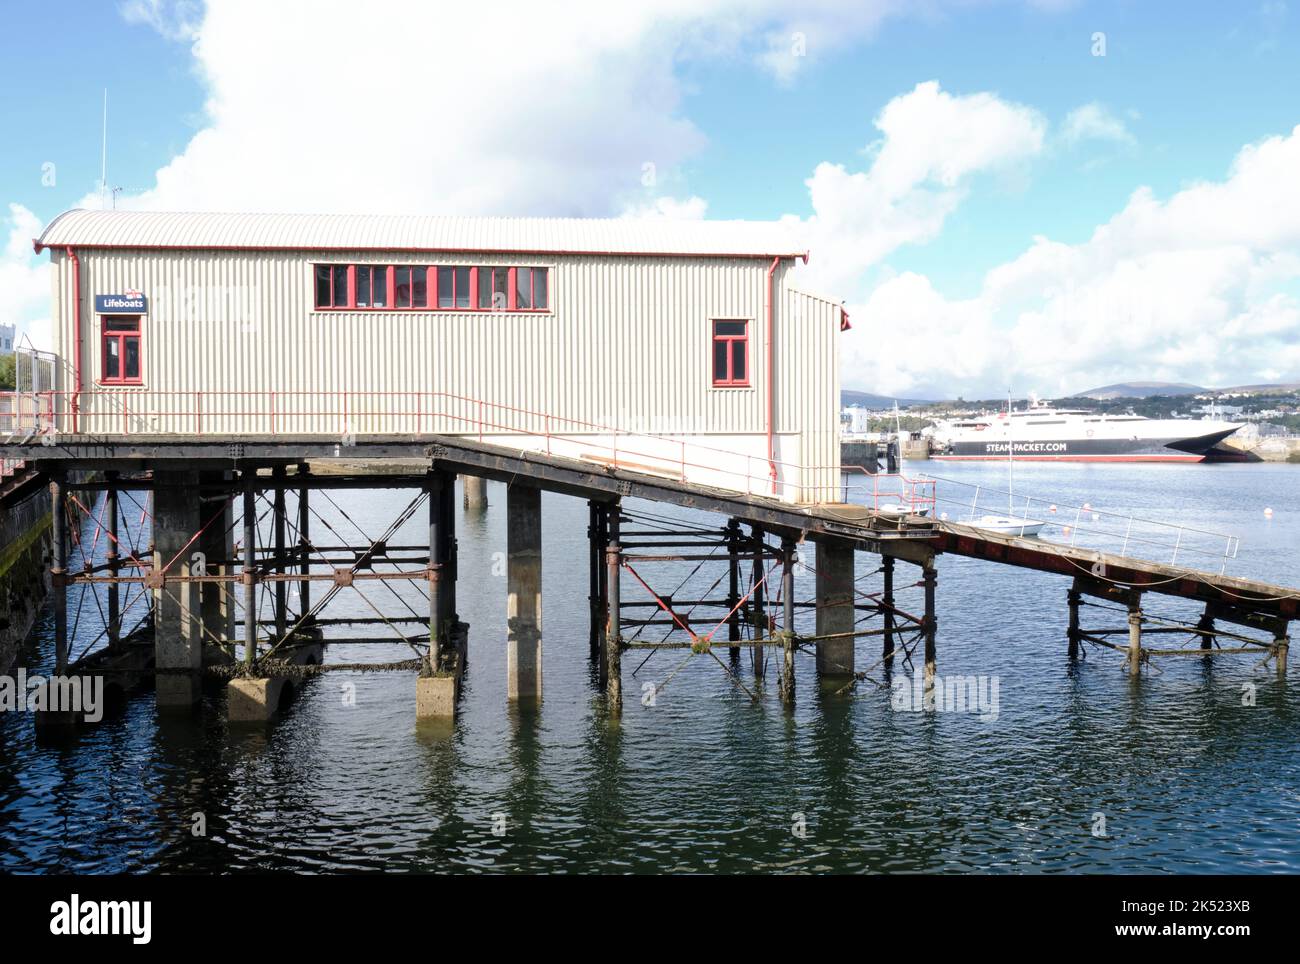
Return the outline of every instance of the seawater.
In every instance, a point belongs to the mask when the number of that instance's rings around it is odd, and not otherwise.
[[[753,871],[860,872],[1295,872],[1300,869],[1300,763],[1295,752],[1300,682],[1281,682],[1255,657],[1167,658],[1136,683],[1125,675],[1120,654],[1095,649],[1073,664],[1066,658],[1066,578],[943,555],[938,562],[938,665],[941,676],[997,679],[997,715],[895,708],[891,688],[864,683],[847,696],[819,693],[811,654],[799,656],[796,706],[788,713],[777,700],[775,665],[755,702],[712,659],[675,650],[624,655],[625,707],[620,721],[608,718],[588,655],[586,504],[548,493],[544,501],[544,702],[529,708],[509,705],[505,687],[505,490],[493,483],[486,513],[459,516],[461,617],[470,623],[470,660],[459,717],[451,727],[416,727],[411,675],[336,673],[308,681],[282,718],[268,728],[228,729],[220,695],[208,697],[189,720],[160,719],[147,692],[104,723],[64,739],[37,738],[29,714],[0,714],[0,870],[5,872],[478,871],[578,872]],[[1015,465],[1017,492],[1239,535],[1242,547],[1227,572],[1300,587],[1300,469],[1284,465]],[[314,505],[344,536],[377,535],[410,498],[402,492],[349,492]],[[1006,467],[998,464],[907,463],[906,469],[984,486],[979,507],[1002,512]],[[337,645],[327,651],[330,662],[389,661],[410,655],[405,646]],[[36,627],[24,663],[49,671],[54,623],[47,610]],[[663,518],[720,525],[720,518],[660,505],[630,502],[627,508]],[[921,612],[916,567],[898,564],[898,606]],[[88,597],[77,622],[75,653],[99,632],[99,615]],[[345,591],[324,615],[373,615],[363,601]],[[1196,609],[1173,600],[1151,600],[1154,615],[1195,619]],[[940,482],[944,510],[956,517],[970,490]],[[690,567],[648,566],[656,586],[672,588]],[[876,558],[859,553],[861,586],[876,590]],[[859,669],[878,659],[880,640],[867,637],[858,646]],[[396,541],[419,544],[426,535],[418,516]],[[386,611],[405,611],[385,590],[367,590]],[[799,573],[799,598],[811,597],[812,575]],[[755,685],[747,658],[737,669],[747,688]],[[641,687],[667,681],[646,706]],[[713,567],[698,575],[706,588],[721,571]],[[1217,570],[1219,559],[1181,558]],[[811,633],[811,613],[800,613],[800,629]],[[417,588],[402,594],[420,612]],[[1115,614],[1084,612],[1093,624]],[[623,596],[642,598],[629,580]]]

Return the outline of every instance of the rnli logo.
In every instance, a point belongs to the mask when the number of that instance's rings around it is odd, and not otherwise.
[[[95,295],[95,309],[97,314],[145,314],[147,310],[147,301],[144,295],[138,291],[128,291],[121,294]]]

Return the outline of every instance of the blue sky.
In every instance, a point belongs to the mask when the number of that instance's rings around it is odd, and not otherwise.
[[[1076,249],[1081,261],[1103,257],[1088,242],[1145,185],[1162,204],[1197,182],[1223,182],[1244,146],[1290,135],[1300,120],[1300,24],[1285,3],[932,3],[898,16],[881,0],[866,21],[831,4],[728,6],[698,14],[680,6],[618,22],[618,39],[519,64],[557,91],[554,105],[529,103],[529,83],[513,88],[485,75],[480,111],[513,117],[553,110],[541,138],[481,133],[461,145],[439,138],[439,153],[464,153],[463,168],[439,156],[431,187],[417,165],[390,164],[380,145],[344,147],[313,135],[311,91],[354,68],[358,95],[392,101],[419,78],[439,89],[438,78],[351,48],[349,35],[301,37],[291,10],[277,26],[254,6],[213,8],[151,0],[60,6],[6,2],[0,122],[8,133],[0,159],[0,214],[19,206],[42,222],[98,192],[101,92],[109,87],[109,184],[122,187],[122,206],[253,207],[387,209],[402,201],[385,192],[409,179],[415,210],[610,215],[662,197],[713,218],[808,218],[833,270],[811,278],[890,332],[914,311],[974,325],[983,338],[1022,332],[1052,313],[1056,286],[1110,300],[1122,257],[1147,267],[1158,250],[1112,252],[1112,276],[1035,274],[1038,296],[990,303],[989,273],[1018,261],[1040,236]],[[963,111],[983,94],[1030,117],[1032,144],[962,170],[954,184],[936,183],[934,157],[921,163],[922,187],[946,199],[940,228],[909,232],[870,258],[857,258],[833,212],[814,210],[805,182],[821,164],[840,165],[850,174],[869,170],[885,139],[874,123],[886,106],[930,80]],[[1226,368],[1209,349],[1187,354],[1165,321],[1153,318],[1155,365],[1126,377],[1269,380],[1299,373],[1272,370],[1294,343]],[[1251,331],[1284,329],[1298,291],[1293,270],[1254,271],[1240,279],[1224,313],[1195,320],[1197,334],[1216,337],[1239,318],[1273,312]],[[1006,379],[990,370],[879,371],[863,335],[845,353],[870,367],[846,372],[845,384],[894,390],[981,389]],[[220,183],[221,155],[190,145],[207,128],[248,154],[266,144],[257,191]],[[1124,373],[1123,358],[1097,356],[1071,369],[1028,366],[1024,376],[1051,395],[1076,380]],[[1294,233],[1235,240],[1262,266],[1292,257]],[[807,52],[790,71],[771,64],[797,29],[805,32]],[[1070,113],[1092,104],[1107,124],[1070,138]],[[303,172],[334,163],[331,180],[296,193]],[[420,155],[420,135],[407,131],[391,147],[392,155]],[[637,183],[641,155],[655,161],[660,177],[650,190]],[[416,126],[433,126],[436,109],[420,102],[413,110]],[[177,160],[174,179],[203,189],[160,184],[157,172]],[[300,48],[323,46],[347,62],[328,64]],[[600,128],[623,116],[646,136],[623,132]],[[495,188],[472,182],[478,171],[504,171]],[[31,322],[39,307],[8,305],[20,324]],[[280,29],[281,57],[258,36]],[[462,29],[475,30],[474,11],[458,11]],[[56,184],[41,182],[46,163],[55,164]],[[1104,34],[1105,56],[1095,56],[1096,34]],[[245,90],[249,76],[259,78],[261,93]],[[487,3],[477,28],[494,18]],[[1222,247],[1208,236],[1199,250]]]

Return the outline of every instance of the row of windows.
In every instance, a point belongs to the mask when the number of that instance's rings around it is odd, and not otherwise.
[[[131,385],[141,383],[141,325],[139,316],[103,316],[101,320],[102,356],[102,383],[107,384]],[[748,322],[743,320],[713,320],[712,325],[712,384],[716,387],[749,387],[748,347]],[[367,284],[374,286],[373,274]],[[490,269],[497,273],[508,269]],[[415,291],[410,297],[415,300]]]
[[[315,266],[315,305],[317,309],[383,310],[462,310],[543,311],[549,308],[548,269],[539,267],[437,266],[319,264]]]

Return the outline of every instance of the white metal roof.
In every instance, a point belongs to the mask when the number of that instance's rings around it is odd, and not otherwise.
[[[89,210],[74,209],[57,216],[36,240],[37,246],[76,247],[318,250],[405,250],[464,252],[512,252],[692,256],[803,256],[806,251],[796,243],[790,225],[775,222],[639,219],[611,219],[210,213],[181,213]]]

